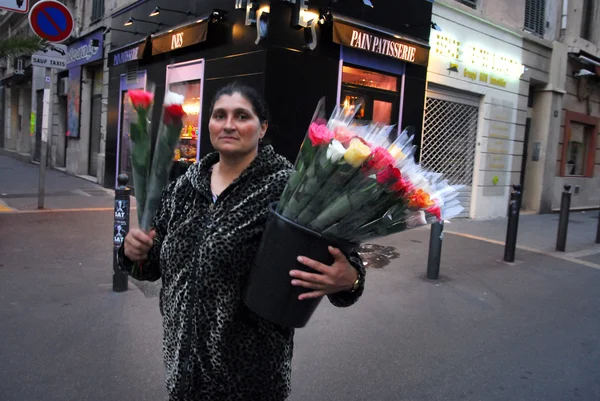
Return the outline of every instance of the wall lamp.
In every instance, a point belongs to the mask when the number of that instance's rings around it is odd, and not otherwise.
[[[575,76],[576,78],[588,76],[593,76],[597,75],[593,72],[586,69],[582,69],[578,71],[573,75]]]
[[[130,31],[108,27],[104,30],[103,34],[105,35],[111,32],[111,31],[115,31],[127,33],[137,35],[146,35],[137,31]]]
[[[429,25],[431,29],[441,32],[442,32],[442,30],[440,26],[436,23],[432,21],[430,22],[431,23],[414,25],[410,24],[404,24],[402,25],[406,28],[416,28],[425,26]]]
[[[157,6],[149,15],[149,17],[155,17],[159,15],[163,11],[181,14],[186,14],[184,15],[198,17],[200,16],[196,14],[190,11],[191,10],[184,11],[159,7]]]
[[[159,28],[166,25],[161,22],[158,22],[145,20],[139,19],[132,17],[131,16],[124,24],[124,26],[129,26],[133,25],[134,22],[142,22],[157,25]]]

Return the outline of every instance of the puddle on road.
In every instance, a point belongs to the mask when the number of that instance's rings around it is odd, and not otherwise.
[[[364,263],[366,268],[382,268],[390,264],[392,260],[399,258],[400,254],[396,251],[394,247],[377,245],[373,244],[363,244],[358,250],[359,253]]]

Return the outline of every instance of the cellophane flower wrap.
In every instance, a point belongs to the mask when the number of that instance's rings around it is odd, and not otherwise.
[[[141,227],[142,217],[145,209],[150,169],[151,144],[150,121],[154,100],[154,93],[150,90],[129,90],[128,93],[133,116],[130,126],[130,140],[131,158],[134,189],[137,207],[138,223]]]
[[[295,170],[286,187],[277,208],[279,214],[334,241],[344,241],[357,244],[364,241],[452,218],[459,214],[463,209],[457,199],[458,187],[452,186],[439,174],[428,171],[414,161],[413,136],[409,128],[398,135],[394,135],[394,127],[376,124],[358,126],[353,123],[354,112],[358,107],[338,107],[327,122],[323,117],[323,103],[318,106],[296,161]]]
[[[162,193],[169,180],[169,175],[173,162],[173,158],[175,150],[178,145],[183,125],[183,118],[187,115],[183,109],[184,96],[173,92],[168,91],[165,96],[162,109],[162,115],[152,161],[152,167],[149,174],[149,178],[148,191],[146,197],[146,202],[141,219],[140,228],[145,231],[149,230],[159,205]]]

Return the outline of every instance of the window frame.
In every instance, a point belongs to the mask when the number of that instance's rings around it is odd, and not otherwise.
[[[93,0],[92,3],[92,12],[90,18],[90,22],[93,23],[100,21],[103,19],[105,11],[105,4],[104,0]]]
[[[560,177],[569,177],[594,178],[594,172],[598,138],[598,134],[600,129],[600,119],[592,116],[567,110],[565,115],[562,150],[562,153],[560,165]],[[584,167],[585,170],[583,175],[570,175],[566,174],[566,162],[567,164],[569,142],[571,137],[571,124],[573,122],[587,126],[592,128],[590,143],[591,143],[590,149],[588,149]],[[591,133],[586,133],[583,135],[588,135]]]
[[[524,30],[529,33],[543,37],[545,33],[546,29],[546,9],[548,5],[546,0],[526,0],[525,2],[524,23]],[[532,9],[534,4],[530,4],[528,8],[528,3],[537,3],[537,1],[541,1],[542,2],[540,11],[542,16],[541,21],[532,21],[534,26],[528,26],[527,9]]]

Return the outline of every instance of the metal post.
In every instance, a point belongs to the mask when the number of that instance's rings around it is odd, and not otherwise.
[[[570,208],[571,196],[570,190],[572,185],[564,185],[564,190],[562,196],[560,211],[559,224],[557,236],[556,250],[558,251],[565,252]]]
[[[443,236],[443,228],[444,224],[443,221],[432,224],[431,228],[429,248],[428,262],[427,269],[427,278],[433,280],[438,279],[439,275],[440,266],[441,260],[441,255]]]
[[[521,196],[521,185],[513,185],[513,191],[511,192],[509,206],[509,213],[505,246],[504,259],[505,262],[513,263],[515,259],[515,254],[518,230],[518,226],[520,214]]]
[[[118,176],[118,186],[115,190],[114,224],[113,241],[113,291],[118,292],[128,291],[128,275],[121,271],[118,265],[118,252],[129,230],[130,218],[130,188],[127,187],[128,177],[125,173]]]
[[[45,87],[43,91],[43,104],[42,117],[41,140],[40,163],[38,190],[38,209],[44,209],[45,185],[45,180],[47,164],[48,134],[50,123],[50,109],[51,75],[51,68],[45,68]],[[39,110],[35,112],[39,113]]]
[[[600,212],[599,212],[597,228],[596,241],[594,242],[599,243],[600,243]]]

